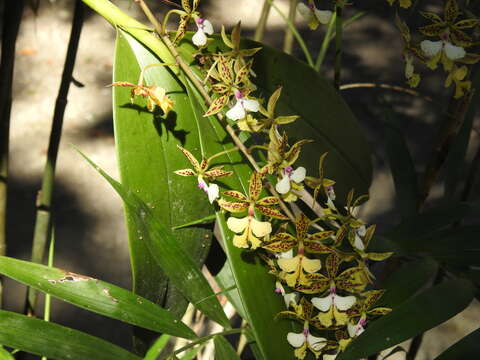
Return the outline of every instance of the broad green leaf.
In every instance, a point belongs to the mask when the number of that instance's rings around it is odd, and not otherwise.
[[[160,110],[151,113],[147,111],[144,100],[136,98],[133,106],[130,102],[130,88],[122,87],[114,87],[114,125],[117,154],[122,184],[136,191],[138,196],[148,205],[153,215],[167,227],[171,228],[185,223],[193,219],[201,218],[213,213],[213,208],[209,205],[207,197],[196,185],[196,177],[186,178],[186,181],[179,181],[180,176],[173,174],[174,170],[191,167],[184,156],[177,148],[177,144],[192,149],[199,148],[198,135],[195,125],[191,120],[192,112],[186,100],[186,94],[178,80],[163,66],[146,67],[153,64],[160,64],[159,59],[132,37],[119,29],[117,33],[114,74],[114,81],[138,82],[140,71],[144,69],[145,86],[155,84],[168,90],[168,95],[175,103],[175,108],[167,116],[163,116]],[[187,302],[183,296],[167,282],[167,278],[147,249],[145,242],[139,239],[138,233],[141,229],[133,219],[135,215],[126,210],[133,278],[134,291],[158,303],[163,304],[179,317],[186,310]],[[199,266],[204,262],[210,246],[211,232],[207,228],[194,227],[174,231],[177,242]]]
[[[215,336],[214,338],[215,352],[215,360],[240,360],[240,358],[235,351],[230,343],[222,336]]]
[[[377,288],[386,289],[385,293],[376,304],[376,306],[384,306],[394,308],[394,309],[415,294],[427,284],[435,275],[438,269],[438,264],[434,261],[428,258],[423,258],[418,260],[405,263],[399,269],[394,271],[387,279],[379,284]]]
[[[38,355],[46,356],[47,358],[59,360],[83,360],[87,359],[104,360],[140,360],[139,357],[121,348],[106,341],[79,331],[49,322],[2,310],[0,310],[0,344]]]
[[[478,110],[478,104],[480,100],[480,95],[478,91],[474,91],[469,106],[462,124],[458,133],[453,140],[445,162],[445,193],[448,199],[453,200],[458,192],[457,186],[465,176],[467,171],[466,156],[467,150],[469,145],[471,132],[475,116]],[[480,72],[478,68],[473,77],[473,89],[480,89]]]
[[[421,243],[415,246],[415,251],[425,253],[433,257],[439,261],[453,265],[474,266],[480,266],[480,245],[478,240],[480,233],[480,226],[475,225],[458,227],[437,231],[430,236],[422,239]]]
[[[480,351],[480,329],[477,329],[466,336],[454,344],[442,353],[442,354],[435,358],[435,360],[448,360],[471,359],[475,359],[479,357]]]
[[[70,303],[94,312],[154,331],[167,333],[176,336],[192,339],[196,337],[195,333],[172,314],[146,299],[119,287],[90,277],[43,265],[2,256],[0,260],[0,273],[25,284]]]
[[[82,156],[105,178],[123,200],[125,206],[131,214],[131,221],[135,222],[138,229],[138,238],[145,242],[146,246],[156,261],[169,278],[172,283],[182,294],[188,300],[199,310],[213,320],[225,327],[230,327],[229,322],[220,304],[207,280],[196,263],[179,244],[173,233],[152,214],[151,209],[138,197],[134,191],[121,184],[112,178],[83,154],[79,151]]]
[[[337,360],[356,360],[374,354],[426,331],[446,321],[467,307],[473,298],[473,288],[470,282],[463,280],[448,280],[408,300],[396,308],[390,313],[370,323],[365,332],[351,343],[344,352],[339,356]]]
[[[2,347],[0,345],[0,360],[15,360],[14,356],[8,351]]]
[[[389,230],[384,236],[389,239],[399,244],[402,248],[414,251],[422,245],[422,239],[432,235],[437,231],[445,228],[471,214],[475,214],[476,210],[474,204],[458,202],[449,203],[447,204],[442,204],[436,207],[414,217],[403,221],[398,225]]]
[[[413,216],[417,213],[418,193],[417,177],[413,161],[403,133],[398,124],[398,121],[391,106],[385,106],[384,139],[385,148],[389,165],[392,175],[395,187],[395,193],[396,205],[403,220]]]

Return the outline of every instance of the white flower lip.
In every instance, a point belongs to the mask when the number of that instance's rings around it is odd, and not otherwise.
[[[199,18],[195,20],[198,29],[196,33],[194,34],[192,38],[192,42],[197,46],[204,46],[207,42],[207,36],[205,35],[212,35],[214,31],[213,30],[213,26],[209,20]]]

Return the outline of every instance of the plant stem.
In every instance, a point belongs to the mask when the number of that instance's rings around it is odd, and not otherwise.
[[[420,209],[423,205],[428,197],[431,189],[436,179],[441,168],[445,162],[453,140],[462,124],[469,106],[472,98],[472,94],[469,94],[458,100],[452,98],[450,102],[447,114],[446,124],[443,128],[438,141],[434,148],[434,153],[430,161],[427,165],[419,200],[418,208]]]
[[[53,267],[54,250],[55,246],[55,233],[53,225],[52,227],[51,236],[49,248],[48,259],[48,264],[47,262],[48,267]],[[48,322],[49,320],[50,322],[51,302],[51,295],[49,294],[45,294],[44,315],[44,321]],[[41,359],[42,360],[49,360],[44,355]]]
[[[274,8],[287,24],[301,48],[305,56],[307,63],[313,68],[315,66],[311,55],[303,39],[297,30],[294,25],[273,2],[273,0],[268,0],[272,7]]]
[[[67,99],[76,57],[81,32],[84,18],[85,7],[81,0],[76,0],[69,43],[60,86],[55,106],[47,154],[47,158],[43,174],[42,186],[38,196],[34,234],[31,259],[32,262],[40,263],[43,261],[47,239],[49,238],[51,227],[51,208],[54,186],[55,170],[62,130],[64,114],[67,103]],[[29,313],[33,313],[37,299],[36,292],[30,288],[28,292],[28,297],[26,305],[26,309]]]
[[[187,345],[176,350],[171,354],[175,355],[181,353],[197,345],[205,342],[210,340],[211,339],[216,336],[222,336],[241,333],[246,329],[243,328],[238,328],[236,329],[232,329],[221,332],[216,333],[205,336],[193,341]]]
[[[285,34],[283,47],[283,51],[288,54],[291,54],[293,46],[293,32],[292,32],[290,27],[287,26]],[[295,26],[295,22],[296,8],[298,0],[290,0],[290,4],[288,18],[290,23],[294,26]]]
[[[203,85],[190,68],[183,60],[168,36],[168,34],[164,35],[159,35],[162,41],[168,49],[175,60],[188,79],[200,94],[207,105],[211,104],[212,100]],[[235,133],[234,129],[227,123],[221,114],[215,115],[224,126],[227,132],[230,136],[235,144],[251,164],[253,166],[254,170],[258,172],[260,168],[245,146]],[[144,12],[148,19],[154,26],[158,34],[161,34],[161,26],[152,13],[144,1],[145,0],[135,0]],[[267,188],[272,194],[274,196],[280,199],[279,205],[289,218],[291,218],[294,222],[295,217],[284,203],[272,184],[267,181]]]
[[[322,65],[327,51],[330,43],[333,30],[334,26],[335,23],[336,25],[336,14],[335,12],[332,16],[328,25],[326,33],[322,42],[321,48],[317,57],[317,59],[315,65],[315,69],[316,71],[320,71]]]
[[[269,15],[271,7],[271,5],[269,1],[268,0],[264,0],[264,2],[259,20],[258,21],[253,39],[256,41],[261,42],[263,39],[265,30]]]
[[[339,90],[340,86],[341,74],[342,46],[343,28],[342,20],[343,12],[343,0],[337,0],[335,7],[336,19],[336,23],[335,46],[335,54],[334,77],[334,85],[335,89]]]
[[[0,77],[1,81],[0,90],[0,255],[6,255],[7,238],[6,234],[7,208],[8,174],[9,146],[10,120],[10,115],[12,100],[12,88],[16,41],[24,7],[24,0],[18,0],[16,1],[7,1],[4,6],[3,29],[0,70]],[[3,289],[3,281],[0,277],[0,308],[2,307]]]

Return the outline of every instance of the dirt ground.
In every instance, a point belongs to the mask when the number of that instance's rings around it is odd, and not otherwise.
[[[111,89],[104,87],[111,82],[115,32],[102,18],[89,11],[82,33],[74,76],[84,87],[71,86],[57,168],[54,207],[57,242],[55,265],[78,273],[85,274],[129,288],[131,282],[126,235],[121,202],[109,186],[72,148],[73,143],[114,177],[118,177],[112,127]],[[37,15],[29,7],[25,11],[17,44],[12,115],[9,209],[9,242],[8,255],[29,260],[34,219],[36,193],[40,187],[54,105],[60,81],[70,30],[73,1],[63,0],[51,1],[41,0]],[[402,75],[401,42],[392,20],[392,13],[385,1],[374,8],[373,1],[364,1],[357,8],[369,10],[369,14],[350,26],[345,34],[345,60],[344,83],[375,82],[403,85]],[[374,160],[375,174],[370,193],[371,198],[362,211],[362,219],[379,223],[380,231],[399,220],[393,206],[394,199],[393,184],[383,150],[382,136],[377,123],[378,106],[376,90],[348,90],[344,95],[359,120],[375,150]],[[426,103],[420,98],[407,95],[389,94],[405,118],[403,128],[409,135],[409,145],[420,169],[428,157],[427,149],[433,138],[431,126],[438,111],[435,104]],[[53,321],[85,331],[125,347],[130,347],[130,327],[57,301],[53,301]],[[427,333],[419,360],[432,359],[451,344],[478,327],[479,305],[475,303],[452,320]],[[252,35],[263,2],[258,0],[210,0],[205,2],[204,9],[217,30],[224,24],[229,28],[240,19],[247,35]],[[285,24],[273,9],[266,36],[267,43],[279,47],[282,43]],[[24,296],[24,288],[8,280],[8,309],[18,310]],[[440,93],[438,77],[431,76],[419,90],[426,94]],[[310,47],[319,49],[319,33],[308,32],[304,25],[301,31]],[[124,0],[114,2],[142,19],[133,3]],[[332,61],[330,56],[325,65],[325,76],[332,77]],[[276,0],[283,12],[287,13],[287,1]],[[442,193],[444,188],[440,185],[434,188],[434,196]],[[472,145],[478,144],[478,138],[472,134]],[[397,354],[389,359],[402,359],[404,354]]]

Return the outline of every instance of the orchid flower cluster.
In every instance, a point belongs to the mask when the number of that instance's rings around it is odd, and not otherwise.
[[[309,350],[317,359],[332,360],[355,338],[361,335],[370,319],[390,312],[389,308],[374,306],[384,291],[370,289],[374,277],[369,268],[369,261],[382,261],[393,254],[366,251],[376,228],[356,218],[356,210],[362,198],[354,199],[354,191],[349,192],[345,208],[336,206],[335,181],[324,176],[324,162],[326,154],[320,156],[319,177],[307,176],[305,167],[296,165],[301,151],[311,140],[303,139],[291,144],[282,126],[297,121],[298,115],[277,115],[276,107],[283,89],[278,87],[267,101],[252,95],[258,90],[254,83],[253,56],[260,48],[240,49],[240,24],[236,25],[229,37],[222,27],[221,36],[227,52],[208,52],[208,36],[213,32],[213,26],[197,12],[199,0],[194,0],[192,6],[188,0],[182,0],[182,10],[173,9],[166,15],[176,14],[180,16],[180,23],[172,39],[173,43],[183,41],[188,23],[193,20],[198,28],[191,41],[200,49],[196,59],[202,68],[203,83],[213,101],[203,116],[216,115],[234,125],[245,135],[252,134],[265,143],[251,147],[249,154],[255,149],[262,153],[257,162],[262,165],[250,174],[247,192],[231,189],[221,192],[217,179],[230,176],[233,172],[220,165],[213,165],[213,160],[226,151],[199,160],[188,149],[178,147],[192,167],[174,171],[179,176],[196,177],[199,189],[206,193],[210,203],[229,214],[226,224],[233,234],[233,246],[254,251],[267,265],[267,270],[273,277],[272,290],[283,297],[286,309],[278,314],[278,318],[287,318],[300,323],[302,331],[285,334],[286,340],[294,349],[294,357],[303,360]],[[296,206],[292,206],[296,215],[292,215],[288,207],[306,194],[305,186],[313,190],[313,203],[310,212],[322,215],[312,220]],[[158,105],[151,92],[158,88],[123,83],[113,85],[133,87],[132,96],[139,95]],[[299,6],[298,11],[315,17],[311,22],[324,23],[326,14],[316,8],[312,0],[309,5]]]
[[[470,73],[469,65],[477,63],[480,59],[480,55],[467,50],[479,44],[474,31],[471,35],[463,30],[472,30],[480,26],[480,19],[474,18],[459,19],[461,14],[457,0],[446,0],[445,2],[443,18],[435,13],[431,12],[420,12],[420,14],[431,23],[418,28],[419,33],[428,38],[418,42],[414,40],[407,24],[397,15],[396,24],[400,31],[404,45],[403,54],[405,62],[405,76],[410,87],[417,87],[421,79],[420,74],[414,72],[414,58],[432,70],[437,69],[439,62],[447,74],[444,84],[445,87],[455,86],[454,98],[458,99],[468,94],[471,89],[471,81],[468,80]],[[400,0],[400,6],[406,8],[411,7],[411,1]],[[387,0],[392,6],[394,0]]]

